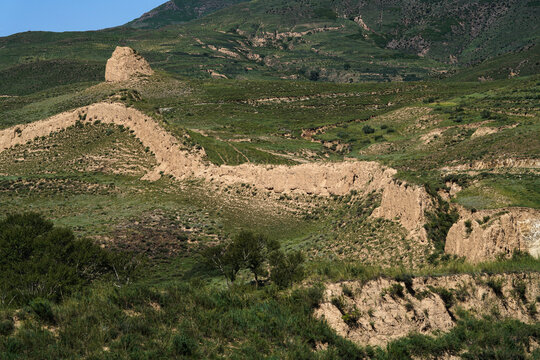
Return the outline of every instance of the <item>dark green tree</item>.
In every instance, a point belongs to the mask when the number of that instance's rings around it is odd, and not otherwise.
[[[305,260],[303,254],[299,251],[292,252],[288,254],[285,253],[281,250],[274,250],[269,257],[269,261],[271,268],[271,275],[270,277],[273,283],[282,288],[290,287],[295,281],[300,281],[304,275],[304,269],[303,264]]]
[[[118,270],[122,270],[117,256],[104,250],[89,240],[76,238],[71,230],[63,228],[58,228],[38,214],[29,213],[11,215],[0,221],[0,275],[0,304],[11,305],[27,304],[34,299],[39,298],[56,301],[107,273],[113,273],[116,264]]]
[[[304,260],[302,254],[299,252],[292,253],[287,255],[281,250],[279,242],[275,240],[268,240],[265,236],[248,231],[242,231],[228,243],[208,248],[203,253],[207,263],[211,267],[217,270],[226,278],[229,283],[234,283],[240,270],[247,269],[253,274],[255,282],[258,286],[261,282],[261,278],[270,276],[270,279],[281,287],[286,287],[303,276],[303,271],[302,264]]]

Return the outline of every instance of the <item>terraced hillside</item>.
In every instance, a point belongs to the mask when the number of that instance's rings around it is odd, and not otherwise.
[[[452,233],[451,244],[494,240],[494,236],[476,234],[484,224],[508,231],[507,215],[517,216],[515,206],[529,206],[528,222],[538,219],[537,169],[539,145],[535,145],[538,119],[536,102],[528,99],[537,93],[537,79],[519,79],[497,83],[470,84],[468,88],[448,83],[339,85],[292,82],[250,82],[228,81],[184,82],[157,74],[152,78],[125,83],[98,84],[76,94],[61,92],[33,103],[36,95],[1,100],[12,107],[4,116],[38,120],[44,108],[52,104],[69,111],[48,120],[11,126],[2,130],[2,203],[6,211],[44,210],[58,224],[73,227],[76,233],[115,251],[146,254],[150,267],[137,283],[171,283],[171,277],[219,282],[219,275],[200,268],[200,250],[221,243],[246,227],[280,241],[287,252],[299,250],[305,254],[307,279],[300,288],[314,282],[391,276],[408,286],[408,277],[465,272],[538,271],[538,261],[528,257],[471,265],[443,251],[468,256],[472,252],[459,253],[459,245],[451,249],[445,233]],[[105,344],[92,334],[90,352],[96,355],[112,351],[123,354],[176,351],[174,335],[166,344],[121,351],[121,342],[133,331],[123,330]],[[365,317],[362,313],[321,297],[322,305],[318,311],[341,336],[349,337],[361,345],[369,344],[352,335],[344,335],[335,317],[336,309],[323,304],[331,301],[350,328]],[[189,311],[169,308],[166,300],[154,299],[150,308],[121,304],[126,321],[143,321],[148,330],[162,311]],[[325,335],[309,353],[323,356],[350,351],[371,358],[378,350],[359,347]],[[518,244],[505,239],[484,253],[478,251],[472,261],[485,261],[504,251],[536,251],[535,234],[527,244],[520,229]],[[66,317],[67,305],[57,305],[54,330],[64,340],[77,324]],[[523,331],[534,331],[527,323],[534,319],[534,295],[528,294],[515,305],[523,315]],[[451,325],[440,326],[452,335],[471,326],[488,326],[453,310],[447,316],[462,316]],[[391,176],[379,183],[364,184],[355,178],[345,191],[335,181],[348,181],[344,166],[350,168],[352,179],[359,176]],[[459,287],[433,286],[432,295],[424,294],[436,304],[449,296],[460,296]],[[273,176],[266,164],[288,164],[294,184]],[[215,351],[225,335],[210,328],[217,343],[195,346],[200,357]],[[24,318],[22,329],[40,324],[41,319],[7,310],[9,319]],[[289,350],[275,344],[288,331],[268,340],[268,353],[289,354]],[[67,348],[52,350],[55,339],[43,340],[41,350],[54,354],[74,354]],[[326,193],[307,186],[317,175],[326,179]],[[68,110],[82,99],[105,102],[74,110]],[[278,302],[277,307],[295,317],[304,311]],[[250,349],[242,347],[240,351],[223,350],[227,356],[249,357]],[[380,166],[366,160],[382,163],[400,170],[376,175]],[[183,335],[195,343],[201,334],[183,327]],[[519,280],[511,280],[505,298],[521,287]],[[380,329],[382,336],[390,340],[406,336]],[[405,340],[396,340],[383,351],[392,354]],[[177,145],[160,140],[159,131],[166,131]],[[391,297],[400,299],[399,285],[389,285]],[[479,104],[496,110],[492,101],[500,102],[499,109],[488,114]],[[259,300],[249,298],[244,306],[257,306]],[[361,162],[329,163],[355,157]],[[142,338],[161,336],[155,329]],[[8,339],[18,339],[21,333],[17,329]],[[414,345],[406,345],[407,353],[416,353]],[[268,172],[260,176],[249,175],[253,170]],[[528,351],[526,346],[518,344],[516,351]],[[113,296],[96,289],[96,296]],[[179,148],[167,156],[170,146]],[[495,295],[499,280],[493,280]],[[319,117],[327,107],[328,116]],[[253,288],[249,296],[259,296]],[[420,200],[423,205],[413,212]],[[484,146],[486,140],[496,145]],[[207,310],[197,308],[197,315]],[[438,98],[432,96],[436,87]]]
[[[101,359],[165,358],[404,359],[462,358],[533,359],[540,357],[540,173],[540,76],[531,60],[538,53],[534,34],[495,48],[502,53],[516,50],[463,71],[461,62],[473,62],[496,55],[486,34],[500,34],[515,13],[535,16],[536,2],[357,2],[269,2],[170,2],[121,28],[91,33],[25,33],[0,40],[0,148],[0,359],[82,358]],[[408,39],[422,37],[429,48],[421,57]],[[138,55],[128,49],[115,50],[104,81],[106,61],[118,44],[139,49]],[[451,78],[426,77],[436,70],[460,71]],[[448,49],[460,52],[457,64],[447,64]],[[464,23],[440,25],[445,14]],[[402,81],[407,73],[427,78],[421,81]],[[155,71],[140,59],[145,55]]]

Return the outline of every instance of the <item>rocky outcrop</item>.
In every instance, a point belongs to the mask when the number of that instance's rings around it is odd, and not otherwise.
[[[132,49],[128,47],[117,47],[108,61],[106,67],[105,80],[109,82],[118,82],[127,81],[142,76],[150,76],[154,73],[147,61],[143,57],[139,55]]]
[[[315,317],[324,319],[338,334],[361,345],[383,346],[389,342],[412,333],[431,334],[438,331],[447,332],[456,325],[457,309],[461,308],[476,316],[489,315],[495,310],[503,318],[512,318],[528,323],[539,322],[540,314],[528,311],[528,306],[535,302],[540,293],[539,283],[540,273],[527,274],[477,275],[457,275],[437,277],[421,277],[413,279],[409,286],[402,282],[381,278],[364,283],[356,281],[328,285],[321,305],[314,313]]]
[[[531,209],[508,209],[504,211],[496,210],[480,211],[461,218],[457,223],[452,226],[447,236],[445,249],[447,253],[467,258],[471,262],[477,262],[494,259],[499,255],[509,255],[516,251],[527,252],[536,257],[540,257],[540,211]]]

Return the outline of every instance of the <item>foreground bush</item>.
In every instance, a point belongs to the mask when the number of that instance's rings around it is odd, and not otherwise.
[[[35,303],[45,300],[57,301],[107,273],[112,273],[117,259],[114,255],[100,248],[89,240],[76,238],[71,230],[57,227],[36,213],[10,215],[0,222],[0,290],[0,305],[7,306],[13,306],[27,304],[38,298],[42,299]]]
[[[270,275],[269,279],[280,288],[291,286],[293,282],[302,280],[304,274],[304,256],[299,252],[294,252],[287,254],[281,250],[279,242],[269,240],[262,236],[248,231],[242,231],[229,242],[208,248],[203,251],[203,256],[207,265],[212,269],[219,271],[230,283],[234,283],[237,278],[238,273],[242,270],[248,270],[253,274],[256,285],[260,284],[260,278]]]

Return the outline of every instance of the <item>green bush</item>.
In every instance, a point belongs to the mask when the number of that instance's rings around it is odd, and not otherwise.
[[[366,134],[373,134],[375,131],[376,130],[369,125],[365,125],[364,127],[363,125],[362,131]]]
[[[426,213],[427,223],[423,226],[426,230],[428,237],[434,244],[437,251],[443,252],[445,246],[447,234],[454,223],[458,220],[459,216],[455,209],[450,210],[449,204],[442,199],[440,197],[430,186],[426,186],[426,190],[431,195],[436,197],[438,205],[434,211]]]
[[[514,280],[513,282],[514,292],[517,298],[519,299],[525,304],[527,303],[526,292],[526,285],[524,281],[520,280]]]
[[[403,282],[408,292],[413,296],[415,295],[415,292],[413,288],[413,279],[412,275],[408,274],[398,274],[394,279],[399,282]]]
[[[94,244],[89,240],[77,240],[71,230],[67,229],[54,227],[52,223],[33,213],[11,215],[0,222],[0,293],[0,304],[9,305],[16,305],[29,304],[33,299],[41,298],[56,301],[86,285],[105,274],[111,272],[115,262],[118,258]]]
[[[472,224],[471,220],[466,220],[464,223],[464,224],[466,228],[466,233],[468,237],[472,232]]]
[[[534,303],[530,303],[527,307],[527,310],[529,314],[529,316],[534,317],[538,314],[538,312],[537,307],[535,302],[532,302]]]
[[[40,298],[36,298],[29,303],[29,306],[33,313],[37,315],[38,318],[45,322],[55,324],[55,317],[50,301]]]
[[[197,343],[190,337],[185,334],[178,334],[173,337],[171,347],[171,351],[173,355],[178,356],[191,356],[195,354],[197,347]]]
[[[10,318],[8,319],[0,319],[0,336],[7,336],[11,334],[13,332],[14,328],[14,323],[12,319]]]
[[[258,286],[262,277],[268,276],[267,268],[270,267],[270,280],[279,287],[288,287],[295,281],[300,280],[303,276],[303,266],[304,258],[301,252],[294,252],[286,255],[280,248],[280,244],[276,241],[270,241],[264,237],[253,233],[249,231],[242,231],[230,242],[207,248],[202,253],[207,266],[220,272],[230,283],[234,283],[239,272],[244,269],[251,271],[254,277],[255,282]]]
[[[279,250],[273,253],[270,258],[271,272],[271,280],[281,288],[285,288],[291,286],[293,282],[300,281],[304,275],[304,270],[303,265],[305,258],[301,252],[294,252],[286,254]]]
[[[388,289],[388,294],[394,298],[396,297],[403,298],[404,296],[404,288],[401,284],[395,283]]]
[[[503,286],[503,282],[500,278],[499,280],[493,279],[489,279],[486,283],[486,285],[492,289],[497,297],[502,298],[503,296],[502,288]]]
[[[455,301],[455,299],[453,293],[449,290],[445,288],[439,287],[431,289],[431,290],[439,295],[444,303],[447,310],[448,310],[454,305]]]

